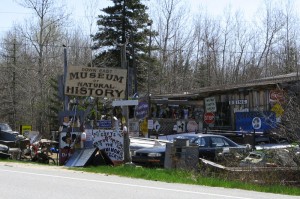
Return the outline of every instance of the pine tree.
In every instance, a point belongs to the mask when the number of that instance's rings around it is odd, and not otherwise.
[[[150,32],[149,21],[150,23],[149,16],[146,12],[147,6],[141,4],[140,0],[112,0],[114,5],[103,9],[104,14],[98,16],[99,18],[97,22],[98,28],[98,32],[92,36],[94,43],[93,49],[99,52],[93,62],[94,66],[101,67],[114,67],[116,68],[121,67],[121,59],[122,45],[126,43],[126,56],[129,72],[129,76],[135,76],[139,83],[146,80],[147,76],[143,71],[147,71],[145,62],[150,61],[146,59],[149,48],[149,35],[153,36],[156,34],[154,30]]]
[[[58,113],[63,109],[63,105],[60,99],[58,92],[59,88],[58,87],[58,80],[54,78],[51,78],[50,80],[50,84],[51,92],[53,92],[53,94],[51,98],[49,100],[49,111],[47,114],[47,116],[49,120],[50,130],[58,130],[60,123],[58,119]]]

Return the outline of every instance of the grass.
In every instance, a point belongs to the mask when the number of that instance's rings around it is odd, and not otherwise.
[[[138,167],[127,165],[121,165],[119,166],[99,166],[77,167],[72,167],[68,169],[73,170],[94,173],[98,173],[111,175],[115,175],[133,178],[145,179],[146,180],[159,181],[171,183],[177,183],[198,185],[216,187],[233,188],[237,189],[250,190],[260,192],[274,193],[277,194],[293,195],[300,196],[300,189],[299,187],[279,185],[266,185],[251,183],[244,182],[231,180],[226,180],[222,178],[216,177],[205,177],[200,174],[196,172],[190,172],[182,170],[168,169],[154,168]],[[23,163],[22,161],[8,160],[0,160],[2,162],[12,162]],[[31,164],[30,162],[23,162],[27,164]],[[37,165],[39,163],[34,163],[32,164]],[[56,166],[54,165],[47,165],[50,166]]]
[[[163,169],[149,168],[122,165],[113,167],[109,166],[100,166],[94,167],[94,166],[79,168],[70,168],[77,170],[86,172],[99,173],[129,177],[155,181],[159,181],[171,183],[179,183],[188,184],[209,186],[216,187],[235,188],[239,189],[256,191],[260,192],[264,192],[289,195],[300,195],[300,191],[299,187],[278,185],[264,185],[251,183],[247,183],[238,181],[230,181],[226,180],[216,177],[204,177],[197,173],[180,170],[168,169]]]

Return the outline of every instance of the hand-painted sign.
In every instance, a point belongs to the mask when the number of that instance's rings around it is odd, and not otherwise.
[[[93,142],[94,146],[97,146],[100,150],[104,150],[108,156],[112,161],[122,161],[124,158],[124,148],[123,136],[122,131],[106,130],[93,129],[94,140]]]
[[[60,165],[63,165],[67,159],[71,157],[74,152],[75,149],[79,149],[81,146],[80,147],[80,142],[81,132],[61,132],[60,134],[59,149],[60,147],[59,154],[59,159]]]
[[[259,128],[262,131],[268,130],[276,127],[276,120],[275,113],[270,111],[265,111],[267,112],[236,112],[235,114],[236,126],[236,130],[239,131],[242,129],[244,131],[249,131],[249,132],[253,131],[254,125],[253,127],[253,123],[254,121],[255,122],[255,128]],[[252,120],[255,118],[260,118],[258,119],[260,120],[256,119],[255,121]]]
[[[103,68],[94,68],[77,66],[69,66],[68,68],[65,89],[65,95],[83,96],[106,97],[112,99],[121,99],[125,98],[126,81],[127,77],[127,69]]]
[[[208,97],[210,98],[205,98],[205,104],[206,112],[216,112],[217,110],[216,106],[216,102],[215,97]]]

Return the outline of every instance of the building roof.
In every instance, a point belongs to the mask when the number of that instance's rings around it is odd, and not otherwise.
[[[242,90],[240,91],[246,90],[244,91],[254,90],[261,87],[273,86],[279,84],[287,83],[292,82],[299,81],[299,76],[300,74],[297,72],[293,72],[295,73],[292,73],[281,75],[252,80],[245,83],[240,84],[222,85],[206,87],[200,88],[191,92],[177,93],[162,94],[156,95],[152,95],[151,99],[187,99],[196,98],[207,97],[215,93],[225,93],[232,90]]]

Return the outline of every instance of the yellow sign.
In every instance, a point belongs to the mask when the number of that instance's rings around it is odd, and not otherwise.
[[[147,120],[144,120],[140,125],[140,129],[141,131],[144,136],[148,133],[148,124]]]
[[[277,118],[278,117],[279,117],[283,115],[284,111],[282,107],[279,103],[277,103],[272,107],[271,111],[275,112]]]
[[[31,131],[32,131],[32,126],[30,125],[20,125],[20,133],[25,136]]]

